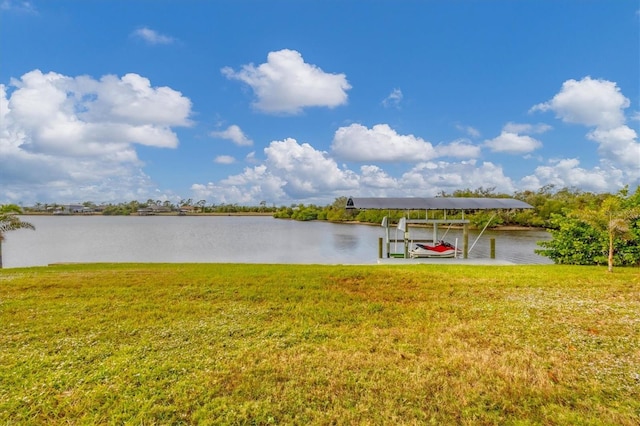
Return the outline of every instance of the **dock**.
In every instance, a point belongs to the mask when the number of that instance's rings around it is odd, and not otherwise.
[[[516,263],[500,259],[492,259],[480,258],[476,259],[464,258],[377,258],[377,264],[382,265],[399,265],[422,264],[445,265],[470,265],[505,266],[516,265]]]
[[[392,238],[390,233],[391,223],[389,216],[384,216],[381,225],[385,230],[385,238],[379,238],[378,245],[378,264],[414,264],[418,263],[433,264],[454,264],[513,265],[513,262],[495,259],[495,239],[490,239],[491,247],[490,259],[469,259],[469,253],[474,247],[497,213],[495,211],[473,243],[469,248],[469,229],[470,221],[465,218],[465,212],[481,210],[502,210],[533,209],[531,205],[519,200],[510,198],[488,198],[444,197],[374,198],[368,197],[362,198],[348,197],[346,205],[346,209],[405,210],[406,216],[401,217],[396,225],[396,232],[402,232],[402,239]],[[460,257],[417,257],[411,258],[410,248],[416,243],[426,243],[437,244],[440,240],[438,233],[439,227],[444,225],[453,226],[462,226],[463,233]],[[409,224],[433,227],[433,234],[431,240],[421,240],[410,237]],[[403,249],[401,253],[391,253],[391,242],[396,243],[402,242]],[[425,219],[411,219],[410,211],[425,211]],[[441,216],[429,218],[429,212],[438,210],[442,212]],[[454,217],[447,218],[448,211],[454,211]],[[451,245],[457,253],[459,249],[457,240],[455,246]]]

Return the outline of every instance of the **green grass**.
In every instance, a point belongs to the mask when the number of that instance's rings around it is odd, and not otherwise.
[[[640,270],[619,268],[611,275],[602,267],[529,266],[499,267],[424,265],[367,266],[192,264],[103,264],[0,270],[0,424],[461,424],[636,425],[640,418]]]

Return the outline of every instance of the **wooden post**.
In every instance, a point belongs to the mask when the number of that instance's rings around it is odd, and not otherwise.
[[[381,258],[383,257],[383,239],[381,236],[378,240],[378,258],[382,259]]]
[[[468,237],[469,239],[468,230],[468,225],[466,222],[463,226],[463,258],[466,259],[468,258]]]
[[[490,257],[491,259],[495,259],[496,257],[496,242],[495,238],[490,238]]]

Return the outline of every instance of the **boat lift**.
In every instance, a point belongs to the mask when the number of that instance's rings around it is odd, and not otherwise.
[[[390,239],[390,226],[388,217],[384,216],[381,226],[385,228],[386,257],[394,257],[409,258],[409,248],[412,243],[430,242],[434,244],[439,241],[438,234],[438,229],[439,225],[462,225],[463,227],[463,243],[462,256],[466,259],[471,249],[468,248],[468,227],[469,221],[460,219],[448,219],[440,220],[430,219],[411,219],[401,218],[396,227],[396,239]],[[409,224],[420,224],[433,225],[433,236],[431,240],[419,239],[411,239],[409,231]],[[403,252],[397,252],[397,246],[398,242],[403,242]],[[395,242],[396,246],[393,253],[391,252],[391,242]],[[402,239],[398,239],[397,232],[402,231]],[[457,250],[458,246],[457,240],[455,245]],[[476,240],[471,248],[475,245]],[[481,233],[478,238],[482,235]]]
[[[396,237],[393,241],[390,237],[390,225],[388,217],[384,217],[381,225],[385,229],[386,257],[394,257],[409,258],[409,247],[412,242],[426,242],[430,240],[411,240],[409,233],[409,224],[433,225],[433,236],[431,241],[435,244],[438,240],[438,226],[443,225],[449,225],[448,231],[452,225],[463,225],[462,257],[466,259],[495,216],[493,214],[469,249],[469,220],[464,219],[464,212],[470,210],[530,209],[534,207],[522,201],[509,198],[474,198],[452,197],[418,198],[356,198],[350,197],[347,201],[347,209],[373,209],[396,210],[426,210],[426,219],[413,219],[401,218],[396,227]],[[444,210],[444,219],[428,219],[428,210]],[[447,219],[446,214],[447,210],[456,210],[461,211],[461,219]],[[397,244],[400,240],[403,244],[403,252],[397,252]],[[390,245],[394,240],[396,247],[392,254]],[[398,239],[397,232],[402,231],[402,240]],[[379,256],[382,257],[382,246],[380,243]]]

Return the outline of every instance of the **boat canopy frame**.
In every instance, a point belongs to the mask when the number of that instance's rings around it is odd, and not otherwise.
[[[408,223],[433,224],[433,242],[437,242],[438,224],[463,224],[463,258],[467,259],[469,251],[473,248],[488,226],[495,214],[491,218],[469,250],[468,245],[468,227],[469,221],[464,219],[464,211],[477,210],[500,210],[523,209],[533,209],[531,205],[523,201],[511,198],[477,198],[455,197],[412,197],[398,198],[349,197],[345,206],[349,209],[406,210],[441,210],[445,211],[445,219],[436,220],[423,219],[403,220],[397,226],[404,231],[404,257],[408,257],[409,236]],[[388,258],[390,255],[390,245],[389,224],[385,216],[382,225],[385,229],[387,253]],[[462,219],[446,219],[446,210],[457,210],[462,211]]]

